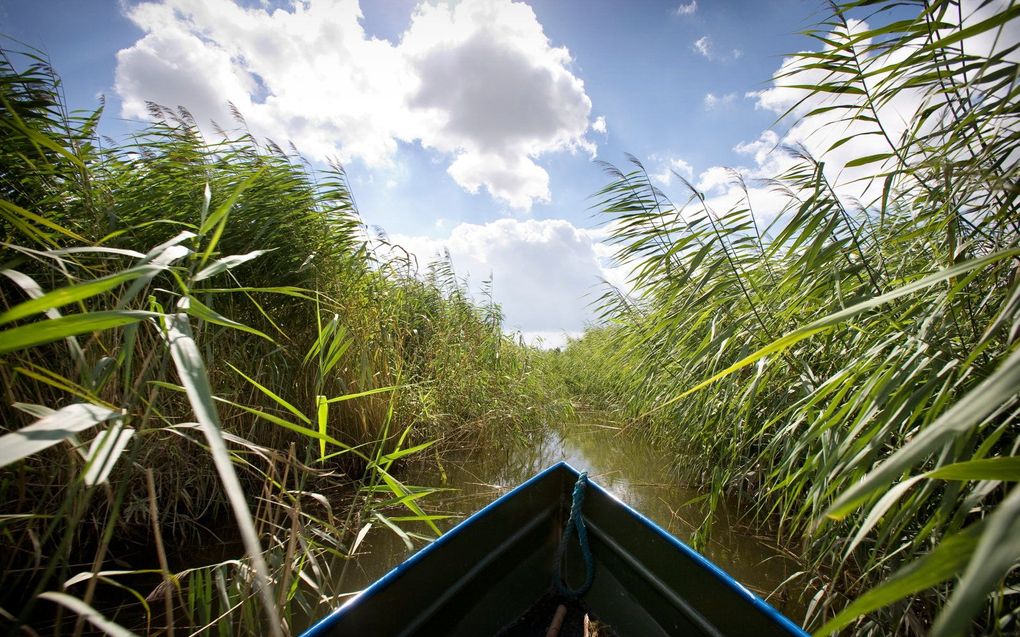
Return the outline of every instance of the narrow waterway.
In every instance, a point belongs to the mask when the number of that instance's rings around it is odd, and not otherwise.
[[[667,456],[636,436],[620,433],[617,427],[581,422],[543,430],[525,443],[479,449],[469,453],[415,462],[400,475],[406,484],[451,488],[418,501],[428,513],[452,516],[437,523],[444,531],[538,472],[561,460],[589,473],[590,478],[682,540],[689,541],[704,517],[703,494],[670,484],[671,468]],[[804,609],[796,602],[771,593],[799,568],[794,558],[766,538],[756,536],[738,522],[739,513],[732,504],[715,513],[710,544],[703,552],[715,563],[796,621],[801,618]],[[365,540],[361,554],[347,566],[344,583],[352,591],[360,590],[411,555],[404,539],[380,523],[375,525]],[[415,542],[414,551],[422,548],[422,542]]]

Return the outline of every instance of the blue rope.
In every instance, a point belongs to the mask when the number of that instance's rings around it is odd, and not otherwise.
[[[568,521],[563,531],[557,553],[555,585],[561,594],[567,597],[576,599],[581,597],[587,593],[593,583],[595,566],[589,545],[586,526],[583,518],[582,511],[585,489],[588,482],[587,472],[581,472],[573,489],[571,507]],[[565,554],[570,534],[572,530],[576,532],[584,563],[586,575],[584,583],[576,589],[570,589],[566,583],[562,571],[563,558]]]

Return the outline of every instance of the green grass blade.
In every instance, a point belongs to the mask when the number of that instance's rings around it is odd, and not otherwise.
[[[1000,583],[1015,566],[1020,558],[1020,488],[1015,487],[1010,493],[985,520],[985,528],[963,575],[946,605],[940,612],[931,633],[931,637],[954,637],[970,632],[971,621],[980,611],[988,595],[998,589]]]
[[[198,319],[214,324],[249,333],[264,339],[272,343],[276,343],[273,338],[258,330],[223,316],[211,308],[197,300],[194,296],[189,295],[189,301],[188,314]]]
[[[434,440],[404,449],[395,451],[385,455],[380,458],[380,463],[387,466],[394,461],[401,458],[418,453],[432,446],[436,441]]]
[[[373,464],[372,467],[378,473],[389,489],[392,494],[397,498],[402,498],[412,492],[403,486],[400,482],[387,472],[384,468],[377,464]],[[438,527],[430,520],[427,519],[427,515],[418,505],[414,500],[408,500],[403,503],[412,513],[423,518],[438,538],[442,534]]]
[[[245,254],[237,255],[232,255],[215,260],[192,277],[192,281],[197,282],[207,279],[254,259],[270,251],[268,250],[256,250]]]
[[[326,454],[326,443],[325,438],[328,432],[329,403],[324,395],[316,395],[317,411],[317,419],[318,431],[321,437],[319,441],[320,451],[320,460],[324,459]]]
[[[6,200],[0,200],[0,212],[12,222],[16,222],[16,218],[20,217],[53,230],[72,239],[87,244],[87,240],[76,233],[65,228],[40,215],[31,212],[13,203]]]
[[[390,521],[388,517],[376,512],[373,515],[388,528],[392,530],[403,542],[409,552],[414,550],[414,547],[408,534],[396,524]]]
[[[889,509],[912,487],[924,476],[915,476],[891,487],[870,510],[858,529],[854,537],[849,543],[844,554],[848,560],[853,551],[874,527],[878,524]]]
[[[333,397],[328,399],[327,402],[331,404],[369,396],[393,391],[407,386],[396,385],[381,388],[377,388],[360,392]]]
[[[242,182],[218,208],[204,220],[200,228],[199,234],[204,237],[212,233],[202,254],[199,261],[199,268],[204,269],[206,263],[216,248],[225,229],[229,212],[242,194],[265,172],[265,168],[261,168]]]

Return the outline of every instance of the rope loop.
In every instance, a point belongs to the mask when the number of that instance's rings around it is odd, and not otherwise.
[[[570,514],[562,535],[557,554],[555,586],[561,594],[569,598],[576,599],[586,594],[592,585],[594,577],[594,562],[588,542],[587,529],[583,518],[582,511],[585,489],[588,483],[587,472],[581,472],[573,488]],[[585,579],[581,586],[575,589],[570,589],[564,578],[562,570],[563,560],[570,537],[572,531],[576,533],[585,567]]]

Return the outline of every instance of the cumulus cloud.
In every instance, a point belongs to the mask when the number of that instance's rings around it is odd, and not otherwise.
[[[320,159],[336,155],[346,160],[356,156],[370,165],[384,165],[397,149],[397,139],[408,138],[414,125],[401,112],[402,95],[416,80],[396,50],[387,42],[366,37],[359,21],[361,16],[357,2],[339,1],[296,4],[292,11],[245,8],[225,0],[172,0],[142,3],[127,8],[128,16],[146,35],[117,55],[116,89],[122,100],[123,116],[147,118],[146,101],[186,106],[204,127],[213,118],[223,127],[233,122],[226,106],[228,100],[237,106],[254,132],[281,141],[292,140],[306,153]]]
[[[695,41],[692,46],[695,51],[706,58],[711,59],[713,54],[713,45],[710,36],[706,35]]]
[[[672,182],[674,175],[677,174],[690,181],[693,177],[693,167],[686,161],[678,157],[668,157],[661,159],[653,157],[653,161],[657,161],[659,167],[657,171],[650,173],[652,179],[664,186],[669,186]]]
[[[690,2],[685,4],[681,4],[677,6],[673,13],[678,16],[687,16],[691,15],[695,13],[698,7],[696,0],[691,0]]]
[[[695,187],[700,191],[707,194],[719,194],[723,191],[730,185],[734,178],[732,169],[719,166],[713,166],[700,173]]]
[[[416,255],[422,265],[449,250],[457,274],[468,278],[476,292],[481,281],[493,276],[493,297],[504,309],[506,328],[518,330],[531,340],[543,335],[547,346],[555,346],[564,334],[578,334],[593,317],[588,305],[599,293],[601,279],[624,285],[626,276],[612,261],[612,248],[604,243],[604,231],[579,229],[566,220],[521,220],[505,218],[485,224],[461,224],[453,228],[448,237],[441,239],[417,236],[391,235],[390,240]]]
[[[673,185],[672,174],[666,164],[684,176],[705,199],[705,205],[714,215],[721,215],[736,208],[746,208],[749,201],[756,220],[760,227],[766,227],[779,216],[787,202],[784,195],[769,187],[766,181],[790,167],[794,160],[779,148],[780,137],[774,131],[766,130],[756,140],[740,143],[733,147],[733,152],[748,158],[750,162],[732,167],[711,166],[699,172],[695,179],[692,167],[682,160],[668,159],[661,172],[651,172],[652,178],[665,188]],[[701,203],[692,200],[687,211],[692,214],[701,213]],[[673,196],[674,201],[683,201],[690,194],[685,185],[677,185],[682,189],[681,196]]]
[[[736,93],[730,93],[719,95],[710,92],[705,95],[703,101],[704,107],[708,110],[713,110],[719,107],[731,106],[734,102],[736,98]]]
[[[483,185],[495,196],[517,208],[528,209],[534,200],[549,200],[548,175],[532,158],[555,150],[582,150],[594,154],[594,146],[584,138],[592,105],[581,80],[568,69],[571,59],[567,49],[552,47],[533,11],[526,4],[492,0],[479,0],[451,5],[420,5],[399,47],[414,69],[420,83],[409,99],[410,108],[426,112],[432,121],[417,135],[424,145],[458,156],[448,172],[459,184],[473,192]]]
[[[780,144],[779,134],[772,130],[764,130],[755,141],[738,143],[733,149],[736,153],[749,156],[754,159],[756,166],[754,177],[773,177],[784,167],[774,163],[787,156],[782,153],[775,153]]]
[[[794,118],[824,107],[835,107],[828,111],[797,121],[782,137],[770,132],[752,142],[738,145],[735,150],[754,157],[762,173],[776,174],[788,161],[781,160],[782,154],[773,151],[779,146],[801,146],[818,159],[825,159],[825,173],[842,198],[867,200],[877,195],[882,186],[859,180],[874,174],[875,166],[845,168],[848,161],[859,157],[887,153],[891,151],[884,135],[879,135],[869,113],[868,118],[846,117],[851,108],[861,105],[856,95],[848,94],[824,94],[810,95],[801,85],[821,84],[830,81],[827,70],[807,67],[795,58],[786,58],[776,71],[770,88],[750,94],[756,101],[756,107],[779,114],[791,113]],[[901,91],[878,107],[877,113],[887,136],[897,140],[906,130],[923,103],[921,93],[908,89]],[[912,53],[910,47],[904,47],[878,60],[875,68],[891,66]],[[848,20],[847,28],[852,35],[868,29],[868,25],[862,21]],[[856,45],[864,49],[871,43],[863,39]],[[849,139],[848,143],[836,144],[841,139]],[[880,76],[872,78],[872,82],[882,81]],[[862,52],[862,58],[867,63],[868,55]]]
[[[905,86],[889,99],[878,101],[874,114],[861,98],[851,93],[821,93],[812,95],[800,86],[821,84],[832,80],[827,70],[787,57],[774,73],[771,88],[746,94],[755,100],[755,107],[779,114],[791,113],[795,118],[812,111],[827,110],[796,122],[781,139],[769,139],[767,144],[747,149],[758,157],[767,146],[786,145],[803,147],[816,157],[825,160],[827,175],[841,186],[841,193],[866,199],[882,189],[874,184],[859,183],[855,189],[852,182],[874,173],[878,164],[846,168],[846,162],[861,157],[892,152],[887,139],[898,140],[913,126],[921,109],[934,106],[917,90]],[[868,74],[868,85],[878,85],[888,79],[892,69],[925,44],[920,36],[917,41],[880,54],[880,59],[868,50],[872,40],[861,38],[854,45]],[[1020,63],[1020,33],[1006,29],[1000,33],[994,30],[966,38],[961,44],[970,56],[1004,55],[1007,60]],[[961,3],[962,27],[966,29],[1006,9],[1010,4],[1003,0],[983,2],[965,0]],[[849,20],[841,37],[858,35],[870,28],[865,21]],[[880,132],[873,120],[876,115],[883,128]],[[945,19],[953,21],[952,13]],[[861,112],[865,117],[852,116]],[[836,144],[845,138],[849,142]],[[827,44],[822,50],[831,50]]]
[[[535,161],[548,152],[595,152],[595,145],[587,139],[591,103],[581,79],[574,75],[569,50],[552,45],[530,6],[509,0],[467,0],[454,4],[421,2],[397,45],[365,34],[358,0],[309,0],[274,9],[241,6],[229,0],[157,0],[128,7],[127,15],[146,35],[118,54],[116,85],[125,117],[147,118],[146,101],[188,107],[202,126],[215,119],[221,126],[231,124],[228,100],[236,105],[255,134],[291,142],[314,158],[358,159],[375,168],[391,164],[400,142],[416,142],[449,158],[449,175],[471,193],[483,189],[516,209],[527,210],[536,201],[549,200],[549,174]],[[606,128],[596,120],[591,129]]]
[[[456,182],[471,193],[477,193],[483,185],[494,197],[507,201],[513,208],[528,209],[534,200],[549,201],[549,177],[547,172],[527,157],[512,157],[508,159],[498,153],[473,152],[460,154],[448,168],[448,172]]]
[[[719,53],[716,48],[711,36],[705,35],[694,42],[692,46],[693,50],[707,59],[714,61],[734,61],[742,57],[743,51],[738,48],[733,48],[727,52]]]
[[[592,130],[599,133],[603,134],[607,134],[607,122],[605,116],[598,116],[592,124]]]

